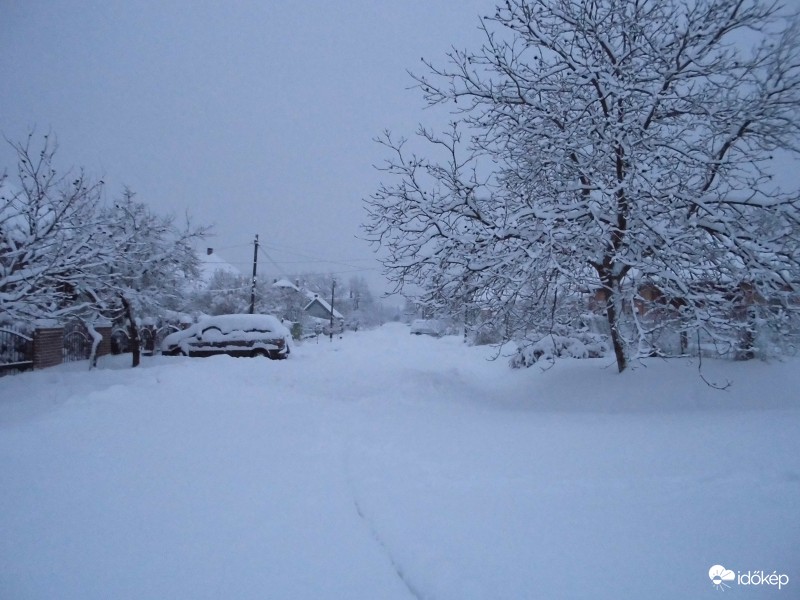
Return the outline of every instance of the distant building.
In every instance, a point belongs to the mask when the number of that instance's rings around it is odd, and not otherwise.
[[[301,291],[299,287],[287,279],[278,279],[273,282],[273,287],[299,292]]]
[[[239,277],[243,275],[239,270],[215,252],[213,248],[207,248],[205,252],[197,252],[200,276],[198,282],[199,286],[207,285],[215,274],[220,271],[233,276]]]
[[[343,321],[344,319],[343,315],[318,294],[314,294],[310,292],[306,292],[307,296],[312,300],[305,306],[304,310],[308,315],[319,319],[330,320],[332,312],[334,320]]]

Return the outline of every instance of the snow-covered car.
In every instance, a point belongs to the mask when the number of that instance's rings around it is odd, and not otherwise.
[[[428,335],[437,337],[443,336],[445,332],[445,328],[441,321],[433,319],[418,319],[411,322],[410,333],[416,335]]]
[[[276,316],[256,314],[230,314],[207,317],[184,330],[175,332],[165,337],[161,345],[162,355],[206,356],[224,354],[238,357],[253,356],[266,356],[272,359],[281,359],[289,356],[291,334]]]

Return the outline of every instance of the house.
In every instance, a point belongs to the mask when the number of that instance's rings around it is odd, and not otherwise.
[[[272,286],[275,303],[274,312],[294,322],[306,322],[306,327],[310,326],[310,330],[321,330],[331,323],[331,314],[338,328],[344,324],[344,317],[341,312],[331,307],[330,302],[320,294],[302,287],[299,281],[294,283],[285,278],[273,280]]]
[[[299,287],[287,279],[275,279],[271,285],[269,296],[270,300],[269,307],[270,312],[295,323],[301,322],[305,313],[304,309],[308,302],[308,298]]]
[[[336,309],[331,307],[330,303],[319,295],[311,292],[306,292],[307,297],[309,297],[310,301],[304,308],[304,310],[309,316],[330,321],[332,315],[335,321],[343,322],[345,317]]]
[[[292,290],[296,292],[300,292],[301,291],[299,287],[287,279],[278,279],[274,280],[272,285],[276,288],[288,290]]]
[[[717,280],[693,280],[689,296],[670,295],[654,281],[639,282],[631,302],[622,303],[622,313],[636,317],[641,343],[646,340],[657,354],[685,354],[690,350],[699,352],[706,348],[715,355],[725,352],[738,359],[753,358],[757,335],[771,336],[769,329],[758,322],[766,317],[762,312],[781,311],[784,307],[798,304],[798,296],[788,284],[773,290],[760,290],[750,281],[731,282],[721,278]],[[599,288],[589,292],[588,309],[598,316],[605,313],[607,295],[606,290]],[[697,327],[698,315],[706,316],[701,327]],[[689,331],[697,334],[690,340]],[[601,332],[608,333],[604,323]]]
[[[332,309],[331,304],[324,298],[320,294],[301,287],[300,282],[294,283],[285,278],[273,280],[272,286],[286,294],[302,298],[303,312],[308,316],[317,319],[321,319],[330,322],[332,312],[333,318],[339,321],[343,321],[344,317],[339,311],[334,308]]]
[[[218,254],[214,252],[214,249],[209,247],[205,253],[197,252],[199,276],[198,287],[206,285],[209,283],[217,272],[222,272],[233,277],[242,277],[242,272],[228,262]]]

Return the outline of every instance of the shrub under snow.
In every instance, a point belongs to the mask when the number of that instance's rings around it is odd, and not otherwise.
[[[515,368],[529,367],[540,360],[552,360],[558,357],[585,358],[596,358],[605,356],[611,351],[606,336],[589,332],[579,332],[568,335],[561,335],[549,333],[541,336],[531,337],[518,347],[516,354],[510,360],[510,367]]]

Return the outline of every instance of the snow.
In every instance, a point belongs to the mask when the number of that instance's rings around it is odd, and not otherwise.
[[[222,271],[228,274],[236,276],[241,276],[241,272],[235,267],[215,252],[210,253],[204,252],[197,252],[199,273],[199,278],[198,285],[207,285],[217,271]]]
[[[563,360],[548,369],[509,370],[505,356],[491,362],[495,349],[464,346],[458,337],[411,336],[407,327],[396,325],[295,347],[290,361],[229,358],[144,357],[141,369],[126,369],[127,357],[103,357],[95,371],[79,363],[0,379],[0,597],[37,599],[162,598],[398,598],[465,599],[525,598],[660,599],[717,597],[708,574],[711,566],[789,574],[790,581],[780,593],[766,585],[739,591],[748,598],[795,597],[800,580],[800,435],[800,369],[796,358],[774,363],[704,362],[704,378],[729,388],[722,392],[705,385],[690,361],[649,360],[620,375],[608,359]]]
[[[262,314],[230,314],[226,315],[219,315],[204,318],[197,323],[196,328],[202,330],[208,327],[215,327],[225,334],[240,331],[257,330],[274,332],[288,335],[288,329],[282,324],[278,318],[272,315]]]
[[[290,281],[284,278],[278,280],[273,283],[273,287],[291,289],[299,292],[300,288],[298,287]]]
[[[231,314],[206,317],[184,329],[170,334],[163,339],[162,346],[166,348],[203,331],[205,339],[220,341],[228,339],[232,336],[242,340],[246,339],[253,340],[263,338],[264,331],[271,332],[290,338],[290,332],[276,316],[263,314]],[[215,328],[215,331],[204,331],[210,328]]]

